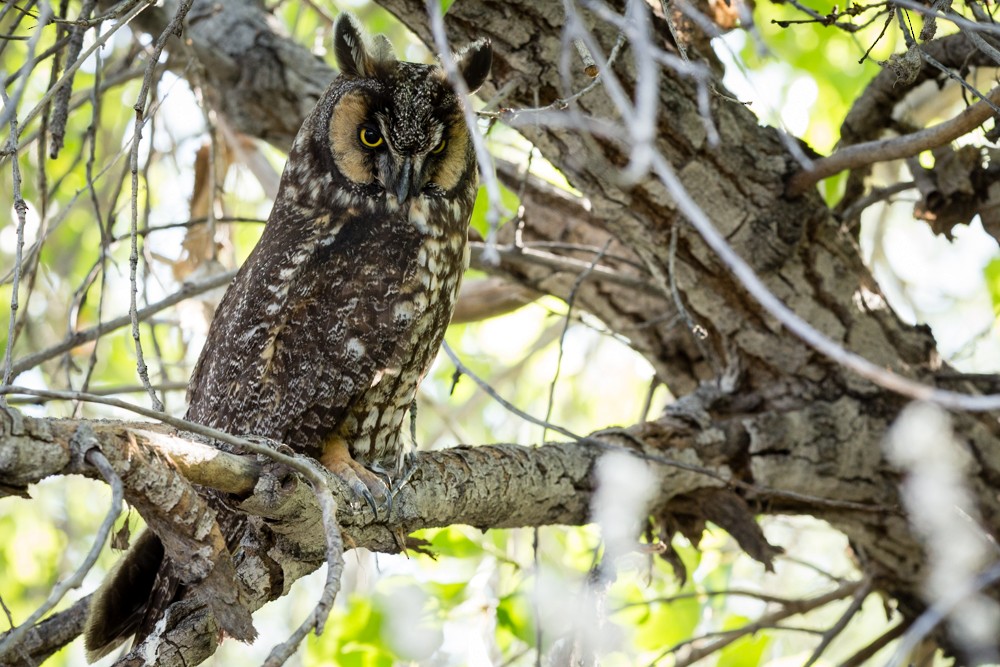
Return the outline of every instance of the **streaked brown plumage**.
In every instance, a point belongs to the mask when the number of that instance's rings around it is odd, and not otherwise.
[[[222,300],[189,386],[188,419],[236,434],[270,437],[319,460],[366,498],[385,501],[386,485],[372,470],[391,476],[400,474],[403,459],[402,424],[420,380],[437,351],[450,317],[468,258],[467,227],[477,190],[477,166],[458,98],[438,67],[396,61],[386,39],[366,40],[355,19],[343,14],[335,28],[335,51],[341,71],[303,125],[290,152],[277,198],[261,239]],[[141,638],[150,632],[168,604],[186,595],[184,585],[173,574],[157,537],[144,534],[95,597],[85,639],[90,658],[101,656],[133,633]],[[488,77],[492,53],[489,43],[480,40],[458,54],[459,71],[472,91]],[[217,499],[220,526],[232,550],[244,531],[242,518]]]

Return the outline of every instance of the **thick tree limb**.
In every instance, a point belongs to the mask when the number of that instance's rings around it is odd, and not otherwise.
[[[849,465],[836,465],[837,453],[820,448],[803,460],[798,474],[770,466],[771,452],[789,436],[818,435],[819,414],[761,416],[753,420],[697,425],[682,416],[668,417],[624,431],[604,431],[576,443],[553,443],[538,447],[507,445],[457,448],[419,454],[418,474],[399,494],[391,515],[376,520],[365,507],[350,508],[350,496],[338,487],[339,520],[350,544],[393,553],[399,548],[393,532],[462,523],[487,528],[558,524],[582,524],[589,520],[593,468],[608,449],[630,451],[646,460],[657,476],[660,493],[654,504],[654,515],[674,526],[690,526],[720,515],[699,507],[698,497],[707,490],[745,499],[747,511],[728,515],[729,528],[752,554],[750,542],[758,538],[740,528],[754,524],[750,511],[808,513],[833,520],[870,523],[905,536],[905,523],[891,504],[893,496],[877,478],[863,484]],[[111,422],[29,418],[10,408],[0,414],[0,487],[26,490],[29,485],[51,475],[82,474],[96,479],[100,474],[83,459],[78,431],[86,423],[100,449],[110,461],[128,462],[124,479],[127,499],[144,497],[158,473],[150,467],[174,466],[192,481],[202,481],[221,490],[239,493],[238,507],[256,517],[253,537],[244,543],[236,570],[254,596],[247,602],[252,610],[287,592],[292,582],[324,563],[325,545],[315,496],[309,485],[284,467],[221,452],[204,443],[176,435],[169,428],[146,422]],[[192,664],[214,652],[213,621],[197,603],[176,606],[169,617],[171,650],[160,654],[161,664]],[[749,439],[756,454],[747,468],[734,469],[729,455]],[[849,474],[856,490],[849,499],[818,497],[842,484]],[[829,480],[824,484],[811,473],[826,469]],[[146,516],[150,508],[141,505],[137,508]],[[850,409],[849,403],[828,410]]]

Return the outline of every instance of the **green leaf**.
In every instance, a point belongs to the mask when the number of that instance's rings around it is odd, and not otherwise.
[[[486,238],[489,230],[489,225],[487,221],[487,214],[489,210],[489,201],[485,186],[480,186],[478,190],[471,218],[471,226],[478,231],[483,238]],[[517,211],[520,201],[517,194],[500,184],[501,204],[509,212]]]
[[[984,268],[984,276],[993,306],[995,315],[1000,316],[1000,256],[991,260]]]
[[[455,0],[439,0],[440,7],[441,9],[442,15],[446,14],[452,5],[454,4]]]
[[[464,534],[460,527],[451,527],[437,531],[429,540],[434,550],[438,555],[457,558],[464,558],[477,557],[482,555],[483,550],[481,545]]]
[[[771,642],[771,637],[762,631],[752,635],[744,636],[726,647],[720,652],[716,667],[755,667],[761,663],[761,658]],[[748,618],[731,614],[724,622],[723,629],[728,630],[740,628],[751,622]]]
[[[319,666],[333,664],[355,667],[391,667],[396,661],[396,656],[382,640],[382,630],[385,619],[369,598],[353,595],[349,598],[347,610],[333,613],[321,638],[311,635],[307,638],[303,661],[306,666]]]
[[[498,630],[505,630],[522,641],[530,645],[534,643],[535,633],[530,603],[525,595],[515,593],[501,598],[496,610]]]
[[[651,607],[649,615],[637,628],[636,645],[643,649],[650,650],[662,649],[676,644],[691,637],[700,620],[701,612],[701,604],[697,598],[683,598],[667,604],[656,604]]]

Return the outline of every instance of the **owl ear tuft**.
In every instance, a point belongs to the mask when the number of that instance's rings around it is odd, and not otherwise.
[[[363,77],[376,76],[378,65],[395,59],[391,44],[383,35],[377,35],[373,42],[368,39],[357,18],[348,12],[342,12],[337,18],[334,28],[334,52],[339,67],[342,73],[350,76]]]
[[[460,73],[468,88],[470,93],[474,93],[481,87],[488,77],[491,69],[493,52],[490,40],[483,38],[471,43],[456,54],[456,60]]]

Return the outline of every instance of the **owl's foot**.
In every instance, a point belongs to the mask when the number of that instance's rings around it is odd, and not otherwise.
[[[390,486],[390,495],[393,497],[407,484],[417,469],[417,458],[415,452],[411,451],[404,454],[402,472],[393,482]]]
[[[390,509],[393,500],[396,496],[409,481],[417,469],[416,456],[413,452],[407,452],[403,457],[402,465],[396,469],[394,474],[377,463],[371,466],[371,471],[384,480],[389,492],[389,505]]]
[[[320,459],[320,463],[328,470],[347,484],[357,497],[363,498],[373,512],[376,518],[379,516],[379,507],[387,507],[387,514],[391,509],[391,496],[388,485],[375,473],[366,468],[352,458],[345,442],[338,439],[327,445]]]

